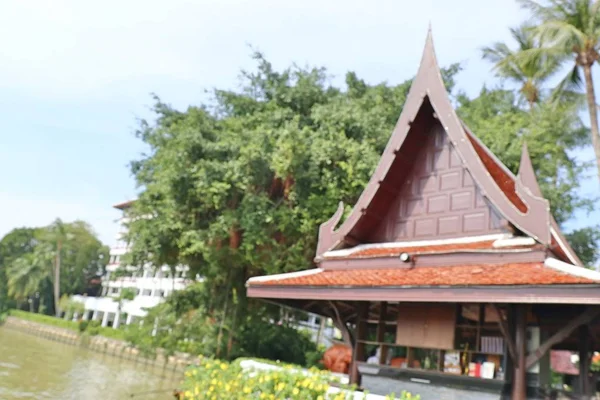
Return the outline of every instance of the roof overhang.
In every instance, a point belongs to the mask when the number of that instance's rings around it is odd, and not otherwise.
[[[367,301],[376,302],[380,301],[448,303],[476,303],[567,304],[600,305],[600,284],[588,285],[560,285],[538,286],[489,286],[443,287],[336,287],[328,286],[320,287],[278,286],[274,285],[264,286],[248,286],[247,291],[248,297],[267,299],[329,301]]]

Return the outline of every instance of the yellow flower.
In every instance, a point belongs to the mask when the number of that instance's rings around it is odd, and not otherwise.
[[[324,400],[324,399],[322,395],[319,395],[317,398],[317,400]]]
[[[244,387],[243,391],[246,395],[247,394],[251,393],[251,389],[250,388],[246,386],[247,387]]]
[[[222,370],[226,370],[227,368],[227,364],[223,363],[221,363],[220,367]]]
[[[297,395],[299,394],[299,390],[298,388],[294,388],[292,392],[293,395]]]
[[[279,383],[278,383],[276,387],[276,391],[280,391],[284,389],[285,387],[285,383],[281,382]]]
[[[189,391],[185,391],[184,394],[185,397],[189,398],[193,398],[193,394]]]
[[[215,385],[217,384],[217,380],[214,378],[213,378],[210,383],[212,384],[210,385]]]

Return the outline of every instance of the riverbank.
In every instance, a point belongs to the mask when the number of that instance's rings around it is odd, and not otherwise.
[[[126,360],[165,372],[171,370],[173,375],[182,376],[184,371],[191,365],[197,366],[191,372],[204,370],[200,359],[184,353],[180,353],[167,357],[162,350],[158,350],[155,358],[144,357],[139,350],[130,345],[126,341],[105,337],[100,335],[92,336],[85,334],[81,334],[68,324],[61,326],[63,322],[70,322],[49,317],[55,325],[51,325],[10,315],[5,320],[1,328],[59,342],[75,347],[79,347],[116,358]],[[319,373],[289,366],[283,367],[274,362],[246,359],[235,362],[242,370],[257,373],[282,373],[287,382],[296,375],[304,378],[319,377]],[[382,400],[386,397],[351,391],[328,386],[323,386],[325,398]],[[320,378],[324,385],[332,378],[343,384],[347,382],[347,376],[327,373]],[[197,374],[188,372],[185,383],[195,386],[193,380]],[[232,385],[235,381],[234,377],[224,376],[223,377],[224,386]],[[226,365],[220,361],[218,365]]]
[[[191,364],[197,362],[197,359],[188,354],[182,353],[177,353],[173,355],[167,355],[160,349],[156,351],[156,357],[150,358],[143,355],[140,351],[123,340],[111,338],[100,335],[94,335],[82,334],[70,327],[63,327],[37,322],[11,315],[6,317],[2,329],[9,329],[55,341],[75,346],[79,346],[93,351],[129,360],[138,363],[151,366],[156,368],[169,369],[175,372],[181,373]]]
[[[52,340],[11,328],[0,327],[0,400],[47,400],[66,399],[89,400],[107,399],[114,400],[173,400],[173,391],[181,386],[182,373],[149,366],[81,347]]]

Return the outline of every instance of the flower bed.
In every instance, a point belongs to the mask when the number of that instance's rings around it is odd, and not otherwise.
[[[204,359],[196,366],[189,367],[185,374],[185,379],[183,385],[183,399],[206,400],[249,400],[260,399],[277,400],[282,399],[315,400],[342,400],[375,398],[384,399],[379,396],[370,396],[364,393],[355,392],[352,388],[341,389],[331,386],[335,383],[339,384],[338,379],[327,372],[314,369],[307,372],[300,370],[288,365],[278,369],[261,370],[257,369],[245,369],[238,363],[230,363],[209,359]],[[403,400],[408,399],[418,400],[420,396],[413,396],[408,393],[403,393],[399,399]],[[395,399],[396,397],[389,396],[385,399]]]

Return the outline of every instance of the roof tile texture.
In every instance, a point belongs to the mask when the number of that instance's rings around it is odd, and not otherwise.
[[[463,266],[431,267],[339,270],[326,270],[315,274],[257,282],[250,282],[250,286],[265,285],[306,286],[355,286],[360,287],[435,286],[469,286],[490,285],[494,286],[509,285],[546,285],[569,284],[591,284],[598,283],[592,280],[563,273],[545,266],[541,263],[514,263],[510,264],[494,265],[487,264]]]
[[[484,250],[497,251],[501,251],[513,249],[532,249],[538,246],[532,245],[526,245],[510,246],[499,248],[493,248],[494,240],[466,243],[443,244],[433,245],[403,247],[400,242],[397,247],[377,247],[358,250],[348,255],[339,256],[333,255],[325,257],[328,259],[340,259],[363,258],[386,257],[398,256],[403,253],[415,254],[432,253],[449,253],[465,251],[479,251]]]
[[[498,164],[474,138],[468,131],[466,135],[469,139],[474,149],[487,170],[498,186],[515,207],[520,211],[524,213],[528,212],[528,208],[516,192],[514,179]]]

